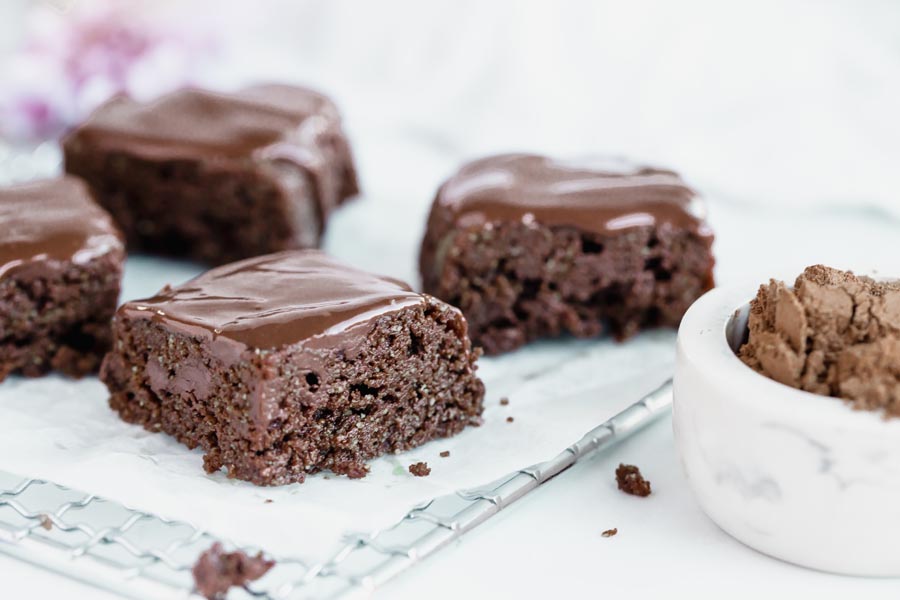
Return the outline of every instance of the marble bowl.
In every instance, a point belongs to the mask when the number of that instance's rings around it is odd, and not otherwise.
[[[703,511],[727,533],[760,552],[803,566],[836,573],[875,576],[900,576],[900,419],[885,420],[880,413],[855,410],[840,400],[793,389],[755,372],[740,361],[734,352],[745,339],[749,300],[756,294],[757,284],[713,289],[696,302],[685,315],[678,332],[676,373],[674,383],[674,426],[676,445],[691,486]]]

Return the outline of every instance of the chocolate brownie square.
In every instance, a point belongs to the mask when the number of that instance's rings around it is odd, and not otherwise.
[[[226,467],[229,476],[266,486],[302,482],[307,474],[326,469],[355,478],[367,474],[365,461],[383,454],[401,452],[439,437],[447,437],[480,420],[485,388],[476,375],[475,357],[461,312],[432,297],[411,291],[405,283],[350,268],[316,250],[294,250],[248,259],[214,269],[176,288],[166,288],[153,298],[125,303],[114,320],[115,348],[104,361],[101,377],[111,392],[110,404],[124,420],[168,433],[192,448],[203,447],[207,472]]]
[[[186,257],[217,264],[285,249],[317,247],[328,218],[336,206],[359,191],[349,146],[335,105],[326,97],[308,89],[279,85],[251,87],[232,95],[186,88],[146,104],[121,96],[108,101],[63,141],[66,170],[87,180],[101,204],[109,210],[126,235],[129,249]]]
[[[473,340],[491,355],[513,350],[536,338],[557,336],[566,333],[579,337],[593,337],[608,329],[619,339],[625,339],[644,327],[677,326],[690,303],[713,286],[712,234],[704,219],[704,207],[696,193],[673,172],[615,161],[595,162],[563,162],[536,155],[511,154],[490,157],[467,164],[441,186],[434,201],[420,257],[420,269],[425,291],[461,308],[467,319]]]
[[[39,376],[53,369],[77,377],[96,371],[111,341],[111,320],[116,308],[121,283],[124,247],[120,234],[108,214],[95,204],[83,182],[68,177],[0,188],[0,381],[14,371],[29,376]]]

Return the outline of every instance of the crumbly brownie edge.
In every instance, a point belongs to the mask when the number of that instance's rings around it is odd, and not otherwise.
[[[150,319],[116,319],[116,348],[106,357],[101,376],[111,391],[110,404],[124,420],[172,435],[188,446],[203,448],[205,468],[210,472],[226,467],[230,476],[264,486],[302,482],[307,474],[327,470],[354,477],[366,474],[365,461],[383,454],[401,452],[436,438],[458,434],[466,425],[480,423],[485,388],[475,373],[475,354],[467,337],[465,322],[459,312],[427,296],[425,303],[376,317],[369,332],[352,344],[332,349],[313,349],[298,345],[267,353],[246,352],[237,365],[223,366],[193,337],[168,331]]]
[[[449,230],[434,213],[423,246],[420,264],[424,290],[460,308],[466,316],[474,342],[491,355],[513,350],[535,339],[568,333],[578,337],[594,337],[607,328],[619,339],[626,339],[641,329],[660,326],[677,326],[689,305],[713,285],[711,239],[664,224],[658,227],[636,227],[609,234],[599,234],[565,226],[548,226],[518,223],[493,223],[489,227]]]
[[[64,141],[65,171],[83,178],[89,184],[97,201],[108,210],[125,235],[129,249],[167,255],[183,256],[210,264],[222,264],[248,257],[286,249],[318,247],[323,227],[321,208],[315,195],[313,182],[301,167],[281,161],[228,160],[213,164],[188,160],[156,161],[88,147],[75,134]]]
[[[112,336],[110,323],[117,306],[122,274],[123,252],[111,251],[82,265],[66,262],[49,261],[41,265],[11,272],[0,281],[0,354],[4,357],[0,365],[0,381],[14,371],[30,377],[37,377],[54,370],[73,377],[80,377],[97,371],[104,355],[110,348]]]

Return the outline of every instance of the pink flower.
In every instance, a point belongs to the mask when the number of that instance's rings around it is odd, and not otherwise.
[[[106,0],[101,2],[77,3],[73,10],[65,13],[43,6],[33,9],[28,22],[25,43],[0,76],[0,136],[19,141],[56,137],[84,118],[101,103],[116,93],[125,92],[144,100],[197,81],[197,76],[216,51],[217,45],[210,32],[184,27],[181,23],[197,22],[188,15],[168,15],[148,13],[151,4]],[[165,17],[179,16],[178,21]]]

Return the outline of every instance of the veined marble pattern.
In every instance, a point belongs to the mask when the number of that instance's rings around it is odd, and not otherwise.
[[[854,410],[841,400],[815,395],[785,386],[756,373],[738,360],[725,336],[730,324],[739,319],[734,312],[754,294],[754,285],[736,286],[717,289],[691,307],[679,331],[674,417],[676,444],[690,484],[703,510],[728,533],[750,546],[773,556],[816,569],[856,575],[900,576],[900,419],[885,420],[879,413]]]

